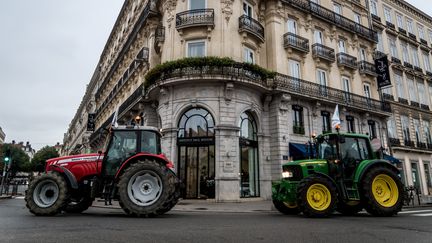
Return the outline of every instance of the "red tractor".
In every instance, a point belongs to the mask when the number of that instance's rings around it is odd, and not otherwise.
[[[110,130],[103,152],[92,154],[78,155],[55,158],[47,160],[44,174],[33,179],[30,183],[25,197],[26,205],[32,214],[44,216],[54,215],[62,211],[76,213],[83,212],[91,206],[96,197],[104,199],[106,204],[116,199],[124,211],[129,215],[149,217],[162,214],[173,208],[178,201],[180,194],[179,181],[173,170],[173,165],[161,152],[160,139],[161,135],[155,127],[121,126]]]

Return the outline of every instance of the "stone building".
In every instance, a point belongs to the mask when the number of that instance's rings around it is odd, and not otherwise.
[[[432,184],[431,180],[432,144],[431,126],[432,116],[431,108],[432,102],[432,69],[430,61],[430,54],[432,43],[432,18],[417,8],[404,1],[398,0],[370,0],[370,10],[374,29],[378,31],[379,42],[377,46],[377,56],[387,55],[391,63],[391,70],[392,86],[382,90],[384,99],[391,103],[393,114],[387,123],[389,142],[393,156],[403,162],[399,165],[405,185],[414,186],[419,189],[425,202],[432,202]]]
[[[379,101],[373,63],[374,49],[378,40],[376,32],[371,29],[368,8],[362,1],[257,0],[189,0],[185,1],[165,0],[156,1],[136,0],[125,2],[102,53],[95,78],[91,81],[94,93],[96,130],[88,139],[93,149],[103,145],[103,130],[110,125],[117,109],[119,124],[143,124],[158,127],[163,134],[162,149],[166,156],[174,162],[176,171],[185,184],[182,194],[186,198],[214,198],[218,201],[236,201],[251,197],[266,199],[271,198],[271,181],[280,178],[281,164],[305,155],[305,144],[311,141],[311,135],[332,130],[330,120],[336,105],[339,105],[343,131],[363,133],[379,138],[386,148],[386,119],[392,114],[388,103]],[[186,57],[230,57],[234,64],[224,66],[221,59],[206,62],[202,65],[192,66]],[[169,71],[156,65],[176,60],[184,66],[171,64]],[[73,121],[66,136],[77,129]]]

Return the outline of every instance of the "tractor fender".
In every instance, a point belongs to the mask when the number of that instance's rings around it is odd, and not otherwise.
[[[337,185],[334,179],[329,176],[329,175],[319,172],[314,172],[313,175],[318,175],[326,178],[332,182],[335,187],[337,187]]]
[[[70,171],[66,168],[62,166],[55,165],[51,165],[48,167],[56,168],[58,172],[58,170],[62,171],[65,176],[66,174],[66,178],[68,181],[70,186],[74,189],[78,189],[78,184],[76,179],[72,172]]]
[[[377,160],[370,160],[366,162],[361,163],[358,167],[356,171],[354,179],[354,183],[360,183],[365,175],[367,171],[368,171],[373,167],[380,165],[384,166],[392,170],[396,173],[399,174],[399,170],[393,165],[388,162],[389,161],[379,159]]]
[[[153,159],[158,162],[168,167],[170,167],[173,165],[172,164],[166,157],[161,154],[155,154],[143,153],[139,153],[135,155],[128,158],[121,166],[115,175],[115,179],[117,179],[124,170],[126,168],[132,163],[138,159],[141,158],[149,158]]]

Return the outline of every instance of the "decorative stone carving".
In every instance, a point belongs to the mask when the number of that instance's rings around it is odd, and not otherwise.
[[[175,10],[177,1],[175,0],[167,0],[164,5],[163,8],[163,13],[164,11],[167,15],[167,24],[168,28],[171,28],[171,24],[172,22],[175,18]]]
[[[291,95],[287,94],[282,94],[281,99],[280,97],[279,109],[282,115],[283,114],[284,114],[289,111],[289,105],[291,101]]]
[[[233,96],[234,88],[234,84],[232,83],[227,83],[225,86],[225,98],[224,96],[226,103],[227,101],[227,104],[232,100]]]
[[[222,12],[225,16],[226,21],[229,22],[231,15],[232,17],[233,10],[232,8],[234,0],[221,0]]]

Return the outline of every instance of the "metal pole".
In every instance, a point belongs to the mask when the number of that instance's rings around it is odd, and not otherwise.
[[[6,173],[6,164],[5,162],[3,169],[2,178],[0,188],[0,197],[3,193],[4,181]]]

